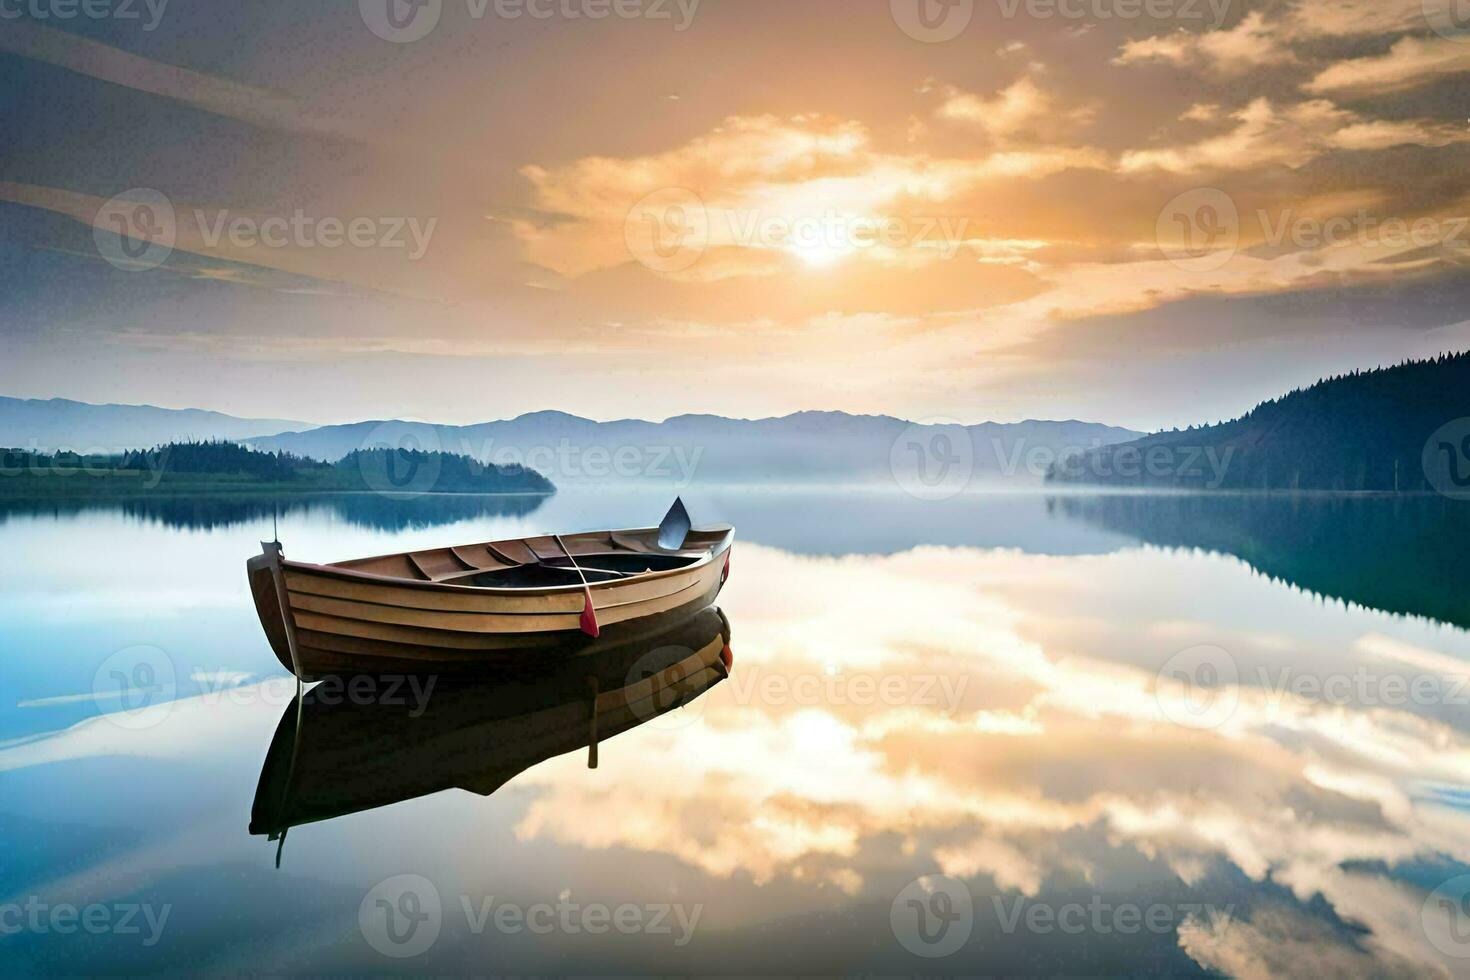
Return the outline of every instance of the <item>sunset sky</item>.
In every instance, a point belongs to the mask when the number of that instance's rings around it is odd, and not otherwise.
[[[91,0],[107,17],[82,16],[65,0],[2,0],[0,37],[0,394],[193,407],[322,423],[398,416],[467,423],[552,408],[604,419],[706,412],[754,418],[814,408],[962,421],[1079,418],[1144,429],[1217,420],[1321,375],[1470,346],[1470,24],[1455,23],[1455,0],[588,0],[474,0],[205,3]]]

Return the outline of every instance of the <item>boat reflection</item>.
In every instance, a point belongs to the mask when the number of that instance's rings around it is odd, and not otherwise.
[[[282,715],[260,773],[249,832],[283,842],[289,828],[352,814],[458,787],[486,797],[529,768],[554,757],[589,747],[589,766],[596,768],[599,743],[688,704],[728,677],[728,623],[720,609],[710,606],[692,616],[652,621],[636,635],[618,634],[533,676],[519,675],[470,681],[457,678],[360,677],[329,680],[298,695]]]

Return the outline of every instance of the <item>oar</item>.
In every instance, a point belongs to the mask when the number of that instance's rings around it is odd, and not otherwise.
[[[600,636],[600,627],[597,620],[589,585],[584,573],[558,534],[553,534],[554,539],[579,575],[584,588],[584,609],[581,615],[580,624],[581,630],[590,637],[596,638]]]

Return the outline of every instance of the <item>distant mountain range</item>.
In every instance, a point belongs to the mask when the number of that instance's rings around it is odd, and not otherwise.
[[[509,420],[454,427],[395,420],[316,427],[288,420],[244,419],[207,411],[0,398],[0,447],[45,451],[59,449],[97,452],[152,448],[163,443],[221,439],[333,463],[358,450],[383,447],[467,455],[486,463],[528,465],[560,485],[583,482],[744,483],[881,482],[925,489],[1001,478],[1038,483],[1059,456],[1139,438],[1143,432],[1080,421],[1030,421],[1011,424],[917,425],[889,416],[857,416],[839,412],[804,412],[780,418],[742,420],[710,415],[684,415],[660,423],[637,420],[599,422],[560,412],[537,412]]]
[[[241,440],[310,427],[306,423],[277,419],[246,419],[209,411],[190,409],[180,410],[143,406],[106,404],[98,405],[62,399],[38,400],[0,397],[0,447],[41,451],[64,449],[85,453],[144,449],[171,442],[214,439]]]
[[[1054,467],[1047,477],[1049,483],[1188,489],[1364,491],[1440,491],[1453,496],[1470,496],[1470,351],[1331,378],[1263,404],[1238,419],[1220,424],[1166,432],[1081,453]]]
[[[394,421],[338,425],[250,440],[251,446],[332,461],[358,449],[384,446],[445,451],[499,464],[522,463],[547,475],[557,484],[627,480],[735,483],[885,482],[924,488],[1000,478],[1039,482],[1050,463],[1063,454],[1138,438],[1140,432],[1092,423],[1035,421],[968,426],[918,425],[888,416],[858,416],[834,412],[804,412],[780,418],[740,420],[708,415],[679,416],[660,423],[634,420],[598,422],[559,412],[540,412],[509,420],[465,426],[442,426]]]

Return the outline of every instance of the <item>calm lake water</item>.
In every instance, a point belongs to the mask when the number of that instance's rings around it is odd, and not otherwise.
[[[1435,499],[975,495],[929,504],[894,493],[730,490],[685,495],[696,522],[731,521],[740,533],[722,606],[733,625],[734,675],[693,702],[602,744],[595,772],[582,750],[530,767],[487,797],[457,789],[292,829],[276,869],[276,844],[247,832],[263,761],[294,694],[260,632],[242,565],[273,532],[269,503],[153,499],[94,507],[0,503],[0,656],[0,955],[5,973],[387,972],[1181,974],[1470,976],[1470,505]],[[323,498],[285,510],[278,527],[290,557],[317,562],[538,532],[656,523],[669,502],[667,491],[565,491],[550,500]]]

